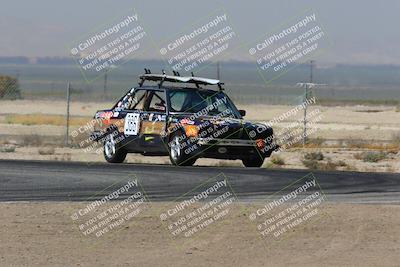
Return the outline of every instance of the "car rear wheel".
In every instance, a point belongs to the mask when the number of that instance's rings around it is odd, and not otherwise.
[[[193,155],[192,157],[186,153],[185,154],[185,150],[182,146],[182,144],[181,140],[186,138],[182,138],[183,134],[181,132],[178,132],[174,133],[170,140],[169,147],[170,160],[173,165],[186,166],[192,166],[195,162],[197,160]]]
[[[264,162],[264,158],[260,157],[261,156],[257,156],[259,155],[251,157],[242,159],[242,162],[245,167],[260,167],[262,166]]]
[[[122,163],[125,159],[127,154],[126,150],[125,150],[118,145],[114,138],[113,134],[109,134],[104,142],[103,147],[103,151],[104,157],[108,163]]]

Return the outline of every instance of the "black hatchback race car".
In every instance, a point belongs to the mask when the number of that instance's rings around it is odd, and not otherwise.
[[[237,109],[231,100],[225,93],[219,80],[196,77],[183,77],[175,72],[173,76],[162,74],[151,74],[150,70],[145,69],[146,73],[140,77],[139,87],[130,89],[111,109],[98,111],[95,116],[96,123],[91,138],[102,145],[105,159],[111,163],[120,163],[124,161],[127,153],[139,153],[150,156],[165,156],[169,155],[171,162],[175,165],[189,166],[194,164],[197,158],[201,157],[223,159],[241,159],[245,167],[260,167],[264,161],[277,147],[273,140],[273,129],[263,124],[250,122],[243,120],[246,111]],[[212,85],[217,86],[216,90],[206,89],[202,87]],[[156,84],[150,86],[145,85],[148,81]],[[165,84],[175,82],[175,86]]]

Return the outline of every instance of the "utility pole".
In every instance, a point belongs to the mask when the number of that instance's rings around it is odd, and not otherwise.
[[[220,63],[221,62],[217,61],[217,79],[220,80]]]
[[[305,88],[303,101],[304,109],[303,129],[303,147],[307,142],[307,114],[308,100],[310,92],[310,89],[317,86],[324,86],[327,84],[319,84],[313,83],[313,66],[315,61],[311,59],[310,64],[310,82],[306,83],[297,83],[297,86]]]
[[[304,98],[303,102],[304,106],[303,131],[303,147],[307,142],[307,108],[308,104],[307,103],[309,95],[309,88],[310,90],[312,86],[313,88],[313,66],[315,61],[311,59],[310,64],[310,79],[309,83],[305,83],[301,85],[303,85],[305,89],[304,94]]]
[[[310,83],[313,83],[313,70],[314,62],[316,61],[312,60],[310,62]]]
[[[107,68],[105,71],[104,77],[104,81],[103,94],[103,100],[106,100],[107,92]]]
[[[308,83],[306,83],[304,88],[305,88],[303,104],[304,104],[304,110],[303,127],[303,147],[306,144],[307,140],[306,136],[307,134],[307,106],[306,102],[308,98],[308,90],[309,86]]]
[[[305,92],[304,103],[306,103],[308,99],[309,89],[311,86],[313,82],[313,70],[314,60],[311,60],[310,63],[310,79],[309,84],[306,84],[305,87]],[[303,133],[303,147],[307,142],[307,104],[305,104],[304,107],[304,119],[303,124],[304,122]]]
[[[66,121],[66,134],[65,145],[68,146],[69,144],[69,128],[70,110],[70,82],[68,82],[67,89],[67,104]]]

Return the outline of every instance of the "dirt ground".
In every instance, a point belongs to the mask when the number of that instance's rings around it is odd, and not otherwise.
[[[321,213],[312,221],[306,221],[276,239],[261,237],[255,225],[248,217],[253,210],[262,204],[234,203],[228,216],[210,225],[189,238],[183,237],[174,238],[160,219],[160,214],[172,203],[152,203],[150,207],[114,231],[99,237],[85,237],[71,219],[71,214],[87,204],[80,202],[20,203],[0,203],[1,220],[0,241],[0,266],[7,266],[228,266],[285,266],[289,265],[304,266],[397,266],[400,259],[400,205],[355,205],[330,203],[320,207]]]

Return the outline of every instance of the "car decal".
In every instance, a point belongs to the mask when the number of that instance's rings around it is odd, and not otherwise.
[[[158,122],[142,121],[141,124],[141,131],[139,131],[143,134],[161,134],[162,130],[163,132],[164,126],[165,124],[162,122]]]
[[[124,134],[127,135],[138,135],[140,128],[140,114],[138,113],[128,113],[125,118],[124,129]]]

